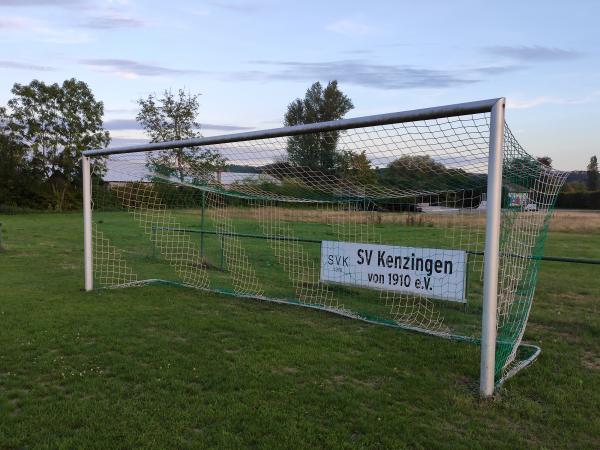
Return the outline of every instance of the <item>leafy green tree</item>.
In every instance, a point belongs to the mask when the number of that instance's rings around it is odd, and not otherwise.
[[[68,79],[61,84],[48,84],[34,79],[28,86],[17,83],[12,88],[13,97],[7,102],[10,112],[7,123],[8,134],[11,139],[28,149],[28,162],[40,170],[48,189],[46,193],[52,209],[61,210],[76,203],[79,195],[81,180],[81,168],[79,162],[83,149],[106,147],[110,141],[109,133],[102,127],[103,103],[96,100],[88,84],[74,79]],[[95,162],[95,172],[103,171],[105,165],[99,157]]]
[[[597,156],[593,155],[590,159],[590,161],[587,167],[587,186],[588,190],[593,191],[600,189],[600,184],[598,168],[598,163]]]
[[[324,90],[320,82],[314,83],[306,92],[304,99],[298,98],[288,105],[287,111],[284,117],[285,126],[290,126],[341,119],[349,111],[354,107],[352,101],[339,90],[336,80],[329,82]],[[315,134],[311,134],[289,137],[287,144],[288,159],[290,163],[327,174],[334,175],[346,169],[345,165],[348,161],[341,152],[336,151],[339,138],[339,131],[332,131]]]
[[[377,175],[371,164],[371,162],[368,158],[364,150],[357,153],[348,151],[343,153],[346,161],[343,165],[341,176],[352,181],[353,182],[365,185],[369,185],[376,184],[378,180]]]
[[[181,89],[176,93],[166,89],[160,98],[153,94],[138,100],[140,110],[137,115],[136,120],[141,124],[153,143],[167,141],[201,137],[199,130],[200,126],[196,119],[199,109],[198,94],[190,94]],[[189,181],[195,183],[204,183],[217,171],[223,170],[227,160],[216,151],[205,147],[185,147],[151,154],[147,158],[147,166],[153,171],[160,175],[167,176],[176,176],[179,181]]]
[[[43,198],[40,202],[41,187],[43,180],[43,172],[35,174],[33,169],[36,165],[34,161],[27,159],[28,149],[12,137],[8,127],[9,119],[5,108],[0,107],[0,207],[29,207],[33,208],[43,206]]]
[[[422,189],[431,191],[456,187],[474,187],[482,182],[481,178],[469,174],[461,169],[448,168],[443,164],[435,160],[430,155],[404,155],[399,158],[391,162],[381,173],[382,183],[408,189],[415,190]]]

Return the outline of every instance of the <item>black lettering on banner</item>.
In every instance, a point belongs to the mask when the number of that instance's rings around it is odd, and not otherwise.
[[[433,260],[429,259],[428,258],[425,262],[425,271],[426,271],[428,275],[432,275],[433,271]]]
[[[358,257],[357,264],[361,265],[365,263],[365,261],[367,265],[370,265],[370,263],[372,256],[373,250],[359,249],[358,248],[357,255]]]
[[[358,249],[357,252],[357,263],[358,265],[362,265],[364,261],[363,252],[366,251],[362,249]]]
[[[423,281],[424,287],[427,290],[431,290],[434,288],[430,288],[430,281],[431,281],[430,277],[425,277]]]
[[[386,255],[385,256],[385,251],[380,250],[379,252],[378,250],[378,266],[383,267],[385,267],[385,264],[384,259]]]
[[[453,266],[452,261],[444,261],[444,273],[447,274],[452,274],[453,272]]]

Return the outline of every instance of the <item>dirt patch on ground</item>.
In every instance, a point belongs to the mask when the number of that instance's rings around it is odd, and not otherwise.
[[[596,354],[592,352],[587,351],[583,353],[582,360],[582,365],[588,369],[598,371],[600,371],[600,355]]]

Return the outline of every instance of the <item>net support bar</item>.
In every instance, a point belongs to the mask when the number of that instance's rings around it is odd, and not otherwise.
[[[339,131],[362,127],[369,127],[390,124],[395,124],[413,121],[426,120],[489,112],[500,99],[490,99],[471,102],[384,114],[297,125],[273,129],[254,131],[216,136],[204,137],[181,140],[99,149],[92,149],[82,152],[86,157],[116,154],[122,154],[200,146],[204,146],[282,137],[294,136],[320,132]]]
[[[85,290],[90,292],[93,288],[93,268],[92,245],[92,221],[91,198],[91,185],[90,162],[88,156],[82,156],[82,163],[83,185],[83,204],[84,226],[84,261],[85,283]]]
[[[480,393],[482,397],[489,397],[493,394],[495,386],[495,353],[497,329],[497,303],[499,264],[499,249],[502,187],[502,152],[503,144],[505,99],[501,98],[492,107],[490,119],[490,132],[488,166],[486,232],[484,258],[483,304],[482,321],[481,350],[480,381]]]

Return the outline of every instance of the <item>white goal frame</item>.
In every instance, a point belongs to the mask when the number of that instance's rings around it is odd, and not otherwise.
[[[481,338],[480,395],[485,398],[492,396],[495,388],[494,376],[497,323],[496,311],[497,307],[499,272],[500,223],[501,216],[502,178],[505,97],[486,100],[385,114],[258,131],[174,141],[84,151],[82,158],[83,191],[84,243],[84,257],[85,291],[93,290],[92,214],[90,157],[116,154],[133,153],[201,146],[306,134],[318,132],[335,131],[368,126],[374,126],[483,113],[490,113],[490,127],[487,184],[486,228],[483,276],[483,305]]]

